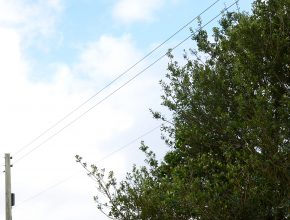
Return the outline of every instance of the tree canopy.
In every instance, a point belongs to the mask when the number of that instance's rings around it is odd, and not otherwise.
[[[212,29],[213,36],[209,36],[206,30],[201,29],[191,38],[197,42],[198,49],[188,51],[184,56],[186,63],[182,65],[175,61],[173,56],[169,55],[170,60],[166,77],[161,83],[163,89],[162,104],[170,110],[173,116],[172,126],[164,123],[163,128],[165,141],[170,149],[160,163],[156,160],[153,152],[142,142],[141,149],[146,155],[148,166],[140,167],[134,166],[124,181],[118,182],[111,171],[108,175],[93,165],[89,169],[77,155],[77,161],[81,163],[97,181],[99,191],[104,195],[107,200],[102,201],[95,197],[99,209],[112,219],[193,219],[290,219],[290,53],[290,0],[255,0],[251,14],[231,12],[226,12],[220,22],[220,26]],[[167,120],[158,112],[153,112],[153,116],[160,120]],[[202,53],[202,62],[194,57]]]

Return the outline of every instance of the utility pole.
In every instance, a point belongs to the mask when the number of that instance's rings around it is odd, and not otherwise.
[[[5,156],[5,192],[6,202],[5,206],[6,212],[6,220],[12,220],[12,202],[11,185],[11,174],[10,170],[11,166],[10,161],[11,158],[9,153],[6,153]]]

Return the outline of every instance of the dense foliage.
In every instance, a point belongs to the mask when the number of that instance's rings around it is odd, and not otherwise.
[[[148,167],[134,168],[124,181],[117,183],[111,171],[107,179],[104,172],[93,165],[90,173],[96,180],[100,191],[109,202],[101,202],[96,198],[99,209],[113,219],[266,219],[290,219],[290,54],[290,0],[254,1],[252,14],[227,12],[220,21],[220,27],[213,28],[213,37],[208,37],[207,31],[200,29],[193,37],[198,46],[198,51],[191,51],[184,56],[187,64],[180,66],[171,55],[168,69],[167,80],[161,82],[164,92],[162,104],[173,113],[173,125],[164,124],[163,129],[165,134],[164,138],[170,149],[160,164],[156,160],[153,152],[142,143],[141,149],[147,156]],[[165,120],[159,112],[153,112],[154,117]],[[203,55],[202,62],[194,57],[195,53]],[[76,157],[79,162],[83,164],[80,157]]]

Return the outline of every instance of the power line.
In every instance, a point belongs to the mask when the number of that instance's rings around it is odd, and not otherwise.
[[[123,150],[131,145],[142,138],[148,135],[154,131],[161,127],[161,125],[159,125],[147,131],[141,135],[134,139],[129,142],[121,147],[120,147],[106,155],[97,161],[96,163],[99,163],[105,160],[114,154]],[[15,205],[15,207],[19,207],[21,205],[30,201],[53,189],[62,184],[72,179],[76,174],[76,173],[73,174],[59,181],[43,190],[28,198]]]
[[[151,133],[157,129],[161,127],[161,125],[159,125],[151,129],[145,133],[138,137],[134,139],[128,143],[123,146],[119,148],[114,151],[113,151],[97,161],[96,163],[102,162],[103,161],[114,154],[126,148],[137,141]]]
[[[43,145],[61,132],[68,127],[73,124],[89,112],[96,107],[109,98],[117,92],[128,84],[139,76],[158,62],[162,59],[167,56],[168,53],[165,53],[157,59],[152,63],[136,74],[116,89],[112,92],[110,93],[98,102],[81,114],[73,120],[67,124],[59,130],[50,136],[42,142],[33,148],[21,157],[14,162],[14,164],[18,163],[21,160]],[[221,15],[226,10],[230,8],[238,2],[238,0],[232,4],[228,7],[226,8],[217,15],[207,22],[207,23],[200,27],[202,29],[205,27]],[[190,35],[183,40],[171,49],[172,52],[174,50],[181,45],[189,39],[196,34],[197,31],[196,31]]]
[[[14,206],[14,208],[16,208],[25,203],[29,202],[29,201],[34,199],[47,192],[68,181],[74,177],[75,175],[76,174],[71,174],[73,175],[69,176],[62,180],[41,191],[38,193],[22,201]]]
[[[216,0],[215,2],[208,7],[198,15],[192,19],[173,34],[152,50],[148,53],[142,58],[119,75],[116,78],[106,85],[93,95],[82,103],[67,114],[47,129],[45,130],[32,140],[28,143],[22,147],[16,152],[13,155],[13,157],[21,152],[32,144],[34,143],[43,136],[62,122],[70,116],[77,111],[83,106],[98,95],[103,91],[114,83],[143,61],[165,44],[180,32],[190,25],[191,23],[211,8],[218,2],[221,0]]]

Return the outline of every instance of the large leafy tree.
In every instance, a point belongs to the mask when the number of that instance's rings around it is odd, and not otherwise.
[[[173,113],[173,125],[163,125],[164,139],[171,149],[159,165],[153,153],[142,143],[141,148],[147,156],[148,167],[134,167],[125,180],[117,183],[111,171],[106,179],[105,173],[93,165],[90,170],[77,156],[78,161],[89,170],[90,174],[97,182],[100,191],[106,198],[107,202],[96,200],[100,210],[113,219],[290,219],[290,53],[290,0],[256,0],[253,5],[253,11],[251,15],[243,13],[226,13],[220,21],[220,26],[213,29],[213,41],[209,40],[208,33],[201,29],[193,37],[199,47],[197,51],[191,50],[184,56],[187,64],[180,66],[170,54],[167,79],[161,82],[164,92],[162,104]],[[153,112],[155,118],[166,120],[161,113]],[[202,62],[193,58],[199,53],[203,54]]]

